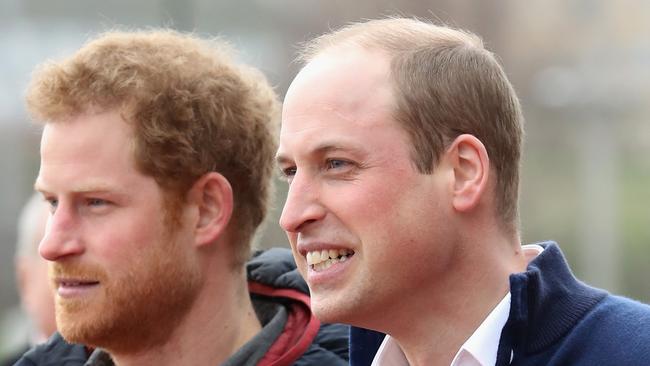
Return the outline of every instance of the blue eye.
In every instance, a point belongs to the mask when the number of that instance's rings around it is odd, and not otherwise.
[[[92,198],[91,198],[87,200],[87,204],[90,206],[101,206],[107,204],[108,202],[102,199]]]
[[[345,167],[350,164],[347,161],[338,159],[328,159],[326,163],[328,169],[336,169]]]

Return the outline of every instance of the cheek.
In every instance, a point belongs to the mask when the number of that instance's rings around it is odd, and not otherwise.
[[[165,231],[163,211],[160,198],[152,195],[150,191],[143,192],[148,203],[136,202],[129,206],[117,208],[107,216],[99,217],[91,222],[84,234],[88,240],[95,240],[104,255],[111,258],[131,257],[162,240]]]
[[[359,185],[357,189],[349,192],[344,198],[340,198],[331,201],[337,203],[336,214],[339,220],[349,231],[353,232],[370,251],[365,253],[372,261],[381,264],[393,263],[399,266],[411,263],[421,265],[417,262],[423,258],[411,258],[404,254],[415,252],[425,253],[431,245],[432,238],[437,238],[440,233],[440,220],[435,219],[440,213],[440,208],[436,208],[436,198],[430,189],[422,189],[421,180],[415,177],[406,174],[400,178],[396,174],[374,184]]]
[[[153,225],[134,225],[131,223],[127,225],[119,226],[120,230],[107,230],[102,234],[98,233],[94,235],[96,243],[94,257],[100,259],[99,265],[107,269],[120,267],[139,260],[144,255],[151,250],[153,246],[159,245],[164,239],[160,229]]]
[[[371,184],[361,184],[353,186],[346,192],[342,193],[331,192],[330,207],[337,217],[345,224],[351,226],[359,226],[359,228],[370,226],[372,230],[379,229],[388,221],[393,220],[395,215],[399,215],[400,207],[403,203],[404,188],[389,180],[373,182]]]

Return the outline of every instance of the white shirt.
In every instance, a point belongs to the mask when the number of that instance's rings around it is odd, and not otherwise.
[[[509,316],[511,295],[509,291],[502,300],[496,306],[474,332],[465,342],[457,352],[450,366],[489,366],[495,364],[501,332]],[[398,343],[391,337],[387,335],[383,341],[373,360],[372,366],[410,366],[407,359]],[[525,255],[530,261],[542,252],[545,249],[537,244],[522,246]]]

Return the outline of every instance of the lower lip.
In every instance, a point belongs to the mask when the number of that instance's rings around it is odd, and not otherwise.
[[[99,287],[99,283],[93,283],[91,284],[67,285],[61,284],[58,286],[57,293],[61,298],[67,298],[65,299],[76,298],[86,296],[92,291]]]
[[[328,268],[324,270],[320,271],[315,271],[310,265],[308,268],[308,281],[311,286],[317,286],[323,284],[330,283],[336,281],[340,281],[345,272],[349,267],[355,260],[357,255],[350,256],[343,262],[339,262],[334,264]]]

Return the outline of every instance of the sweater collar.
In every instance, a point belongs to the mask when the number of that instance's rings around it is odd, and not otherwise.
[[[575,278],[557,244],[553,242],[538,243],[545,249],[539,256],[529,263],[526,272],[518,273],[510,275],[511,299],[510,317],[504,328],[499,348],[498,363],[500,359],[510,358],[512,350],[516,359],[518,353],[530,354],[538,352],[551,345],[567,334],[588,311],[606,296],[606,292],[586,285]]]

